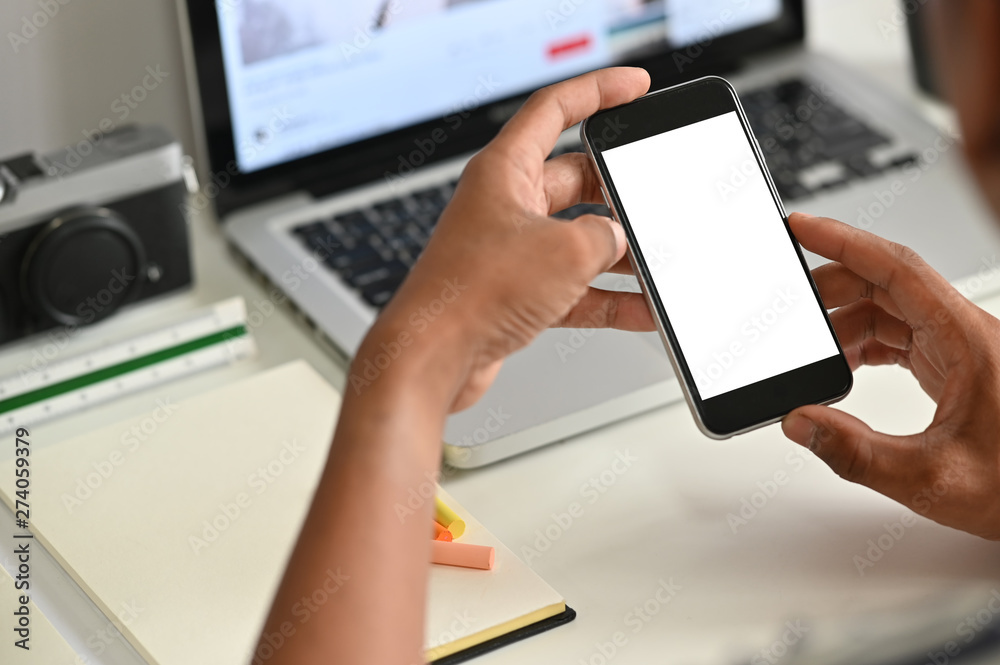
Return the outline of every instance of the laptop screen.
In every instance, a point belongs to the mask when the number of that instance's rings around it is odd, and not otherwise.
[[[629,60],[638,55],[700,44],[777,20],[783,12],[783,0],[216,0],[236,162],[242,173],[254,172],[437,118],[444,118],[444,127],[457,131],[472,109],[587,71]],[[674,57],[697,59],[699,50],[695,47],[674,53]]]

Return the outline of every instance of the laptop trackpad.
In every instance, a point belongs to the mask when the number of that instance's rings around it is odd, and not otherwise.
[[[493,442],[502,446],[501,439],[521,434],[557,419],[582,414],[580,421],[588,423],[586,430],[629,415],[629,409],[618,409],[596,424],[584,413],[617,398],[625,398],[636,391],[672,381],[674,374],[658,336],[654,333],[633,333],[610,330],[553,329],[545,332],[531,345],[508,358],[494,383],[478,404],[449,418],[445,433],[445,442],[453,446],[474,447]],[[562,427],[534,445],[540,445],[562,439],[584,430],[568,422]],[[674,382],[673,388],[664,385],[648,408],[676,400],[681,395]]]

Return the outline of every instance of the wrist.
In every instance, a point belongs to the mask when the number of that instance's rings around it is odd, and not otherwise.
[[[412,321],[389,315],[379,319],[364,340],[350,366],[347,378],[346,392],[356,398],[368,393],[394,392],[398,390],[419,392],[427,407],[440,406],[445,414],[468,375],[470,364],[465,342],[458,327],[443,319],[428,323],[422,319],[417,326]]]

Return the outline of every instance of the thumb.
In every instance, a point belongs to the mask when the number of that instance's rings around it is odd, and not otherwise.
[[[843,479],[866,486],[903,503],[908,503],[907,488],[912,479],[924,471],[922,447],[913,445],[912,437],[898,437],[876,432],[860,420],[843,412],[824,406],[807,406],[794,411],[783,419],[782,430],[789,439],[808,448]]]
[[[595,276],[605,271],[623,257],[626,249],[626,240],[624,231],[620,224],[609,218],[592,214],[588,214],[579,217],[568,224],[584,238],[584,242],[588,247],[587,255],[592,261],[587,261],[589,270]]]

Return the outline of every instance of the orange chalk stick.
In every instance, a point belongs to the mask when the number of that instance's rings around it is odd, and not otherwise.
[[[445,527],[436,521],[432,521],[433,527],[432,540],[451,542],[453,539],[451,532]]]
[[[434,540],[432,544],[432,551],[431,562],[437,564],[488,570],[493,568],[495,556],[495,549],[491,547],[461,543],[440,541]]]

